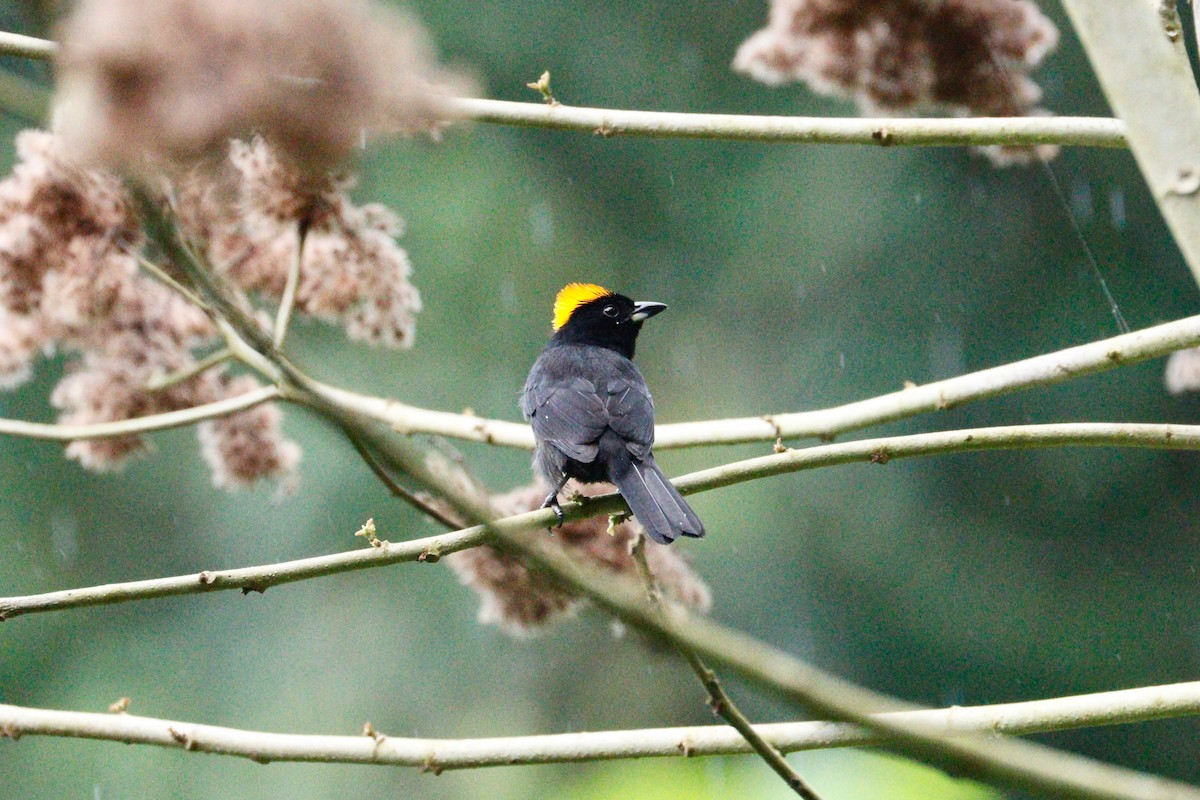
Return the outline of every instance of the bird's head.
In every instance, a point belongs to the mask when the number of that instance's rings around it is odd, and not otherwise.
[[[556,340],[562,343],[579,343],[608,347],[632,358],[638,333],[644,321],[667,308],[666,304],[649,301],[636,301],[594,284],[570,283],[560,291],[555,299],[553,325]]]

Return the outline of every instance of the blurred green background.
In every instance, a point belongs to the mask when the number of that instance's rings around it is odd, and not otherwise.
[[[567,281],[589,280],[672,307],[646,330],[638,356],[665,422],[821,408],[1117,334],[1113,317],[1070,221],[1073,216],[1124,314],[1135,329],[1196,312],[1197,292],[1127,151],[1069,149],[1049,166],[999,170],[963,149],[858,148],[627,139],[478,125],[453,129],[439,145],[403,142],[369,151],[357,198],[384,201],[407,219],[406,246],[426,305],[411,353],[352,346],[335,328],[304,321],[290,341],[296,361],[327,381],[413,404],[515,420],[523,378],[547,335],[553,293]],[[1195,679],[1200,656],[1197,457],[1188,454],[1076,449],[968,455],[836,468],[765,480],[694,497],[710,538],[679,543],[715,591],[714,617],[869,687],[928,705],[992,703]],[[404,565],[275,588],[260,596],[222,593],[18,618],[0,626],[0,702],[96,712],[129,695],[132,713],[279,732],[357,734],[366,719],[385,734],[465,737],[712,723],[700,687],[680,659],[611,634],[609,620],[593,612],[522,641],[476,623],[477,601],[444,566]],[[213,489],[190,430],[155,436],[156,452],[117,475],[87,474],[51,444],[0,438],[0,596],[286,560],[362,546],[351,534],[370,516],[391,541],[439,530],[390,498],[333,429],[298,409],[286,410],[286,431],[306,449],[296,493],[282,497],[273,486],[233,495]],[[714,3],[533,1],[506,3],[412,2],[448,59],[471,67],[487,97],[536,101],[524,84],[549,68],[558,98],[571,104],[685,111],[849,115],[853,106],[794,87],[770,90],[728,70],[735,47],[767,17],[763,0]],[[749,757],[493,769],[433,776],[406,769],[274,764],[86,741],[28,738],[0,743],[0,798],[675,798],[790,797],[764,765]],[[868,435],[995,424],[1093,420],[1197,422],[1197,399],[1168,397],[1156,362],[879,428]],[[828,800],[869,796],[950,798],[990,796],[987,791],[879,754],[832,752],[791,757]],[[1195,720],[1098,729],[1039,738],[1121,764],[1200,782]],[[1037,75],[1049,109],[1069,115],[1109,113],[1081,50],[1056,4],[1047,6],[1064,40]],[[456,443],[478,475],[499,491],[530,480],[528,453]],[[0,417],[51,420],[47,394],[63,369],[57,358],[40,364],[34,382],[0,397]],[[763,445],[663,452],[660,460],[671,475],[770,451]],[[732,694],[757,721],[799,719],[796,710],[731,679]],[[38,33],[25,4],[3,3],[6,28]],[[11,60],[7,73],[47,83],[45,66]],[[6,115],[2,142],[29,121]]]

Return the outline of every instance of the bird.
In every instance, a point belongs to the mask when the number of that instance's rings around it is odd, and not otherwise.
[[[706,535],[703,523],[658,466],[652,452],[655,430],[653,400],[644,378],[632,360],[642,323],[668,308],[664,303],[634,300],[592,283],[569,283],[556,296],[553,313],[553,334],[530,370],[520,403],[523,416],[531,423],[536,443],[533,465],[553,489],[541,507],[554,509],[560,526],[564,517],[557,497],[569,478],[584,483],[613,482],[652,541],[667,545],[681,535],[698,538]]]

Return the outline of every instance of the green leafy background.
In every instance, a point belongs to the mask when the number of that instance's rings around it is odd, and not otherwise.
[[[998,170],[966,150],[813,146],[620,138],[464,124],[436,144],[400,141],[368,151],[356,198],[383,201],[407,219],[406,246],[426,305],[411,353],[353,346],[334,328],[301,319],[289,346],[297,361],[325,381],[415,404],[517,420],[516,395],[548,331],[553,293],[567,281],[587,280],[672,306],[645,330],[638,356],[665,422],[823,408],[1113,335],[1117,327],[1086,254],[1090,251],[1134,329],[1195,313],[1196,290],[1127,152],[1071,148],[1049,166]],[[1197,457],[1187,454],[1067,449],[968,455],[836,468],[755,482],[695,497],[710,538],[679,543],[714,589],[716,618],[867,686],[927,705],[983,704],[1187,680],[1197,673]],[[124,695],[138,714],[280,732],[358,734],[365,721],[395,736],[468,737],[712,723],[701,689],[681,660],[612,630],[594,611],[525,641],[476,624],[477,601],[444,566],[403,565],[274,588],[263,594],[220,593],[25,617],[0,625],[0,702],[99,712]],[[439,530],[387,495],[334,430],[303,410],[286,409],[286,431],[306,449],[297,491],[288,497],[269,487],[233,495],[212,488],[190,430],[154,436],[155,452],[116,475],[87,474],[51,444],[0,438],[0,596],[286,560],[363,546],[352,534],[370,516],[390,541]],[[537,101],[524,84],[551,69],[556,95],[569,104],[684,111],[850,116],[853,106],[796,88],[766,89],[727,68],[738,43],[765,22],[765,3],[577,2],[472,3],[423,1],[412,4],[450,60],[471,67],[488,97]],[[405,768],[272,764],[99,742],[29,737],[0,743],[0,798],[714,798],[791,796],[753,757],[503,768],[431,776]],[[891,434],[994,424],[1091,420],[1195,422],[1196,398],[1167,396],[1157,361],[872,430]],[[791,757],[825,797],[977,798],[992,792],[887,755],[845,751]],[[1042,740],[1134,767],[1200,781],[1192,720],[1055,734]],[[1048,107],[1062,114],[1108,114],[1083,54],[1056,5],[1046,7],[1065,35],[1038,75]],[[478,476],[499,491],[530,480],[528,453],[456,443]],[[26,387],[0,395],[0,417],[52,420],[46,398],[63,366],[49,358]],[[664,452],[659,459],[671,475],[770,451],[767,444]],[[731,678],[729,690],[759,722],[801,718],[798,711]],[[7,28],[39,33],[23,5],[4,3]],[[47,84],[44,67],[11,60],[8,73]],[[6,115],[0,141],[31,123]]]

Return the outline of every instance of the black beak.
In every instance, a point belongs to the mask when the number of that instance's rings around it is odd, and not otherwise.
[[[641,322],[667,309],[667,304],[650,301],[635,301],[634,306],[634,310],[630,318],[633,322]]]

